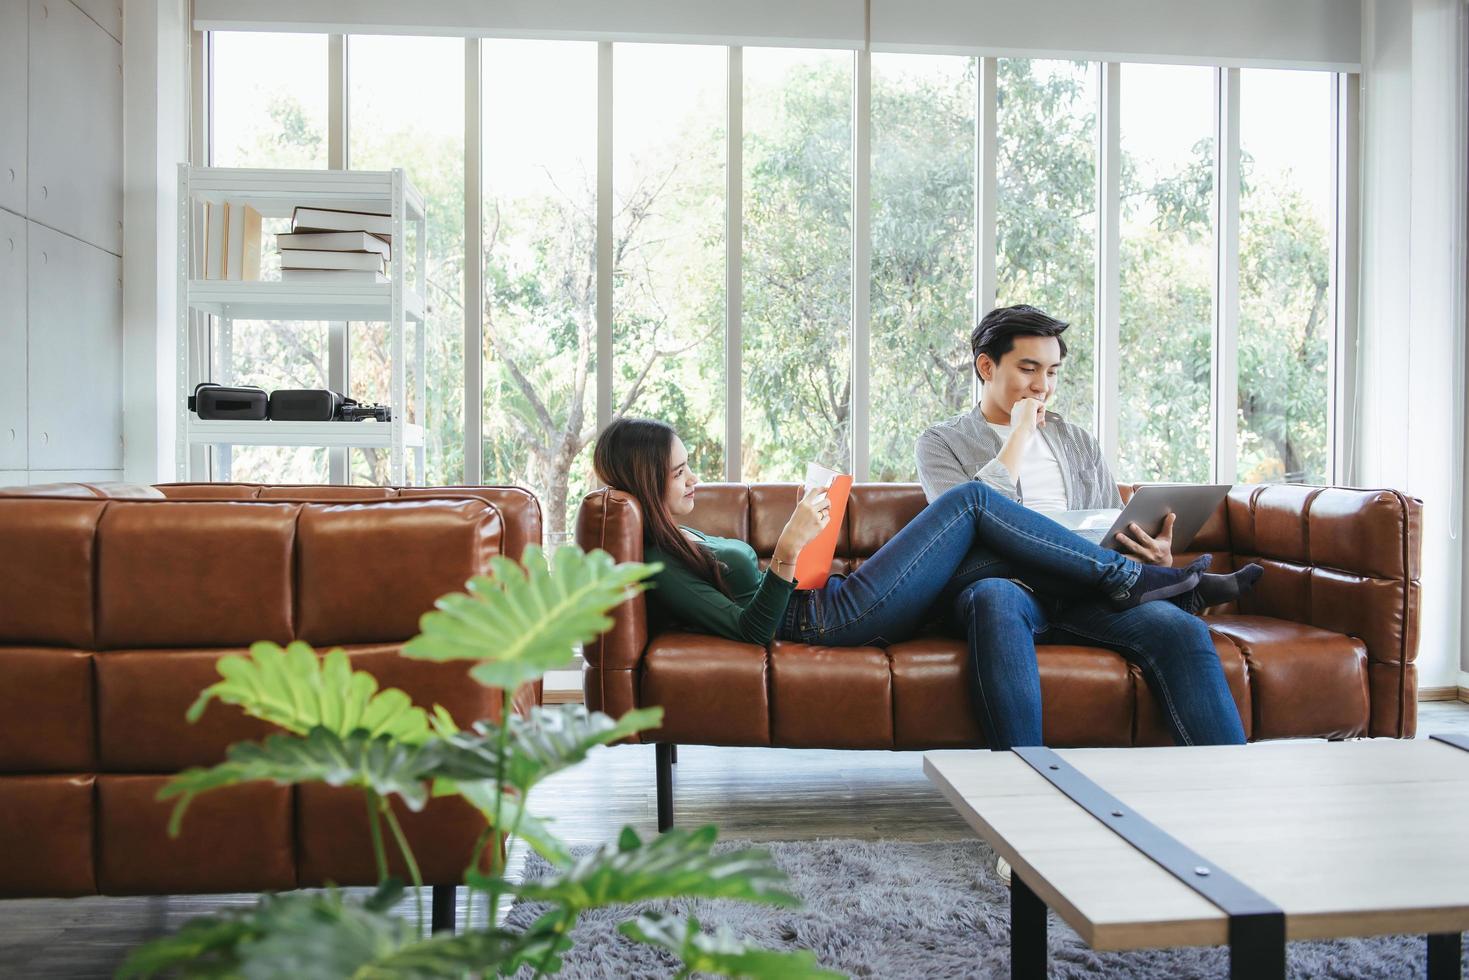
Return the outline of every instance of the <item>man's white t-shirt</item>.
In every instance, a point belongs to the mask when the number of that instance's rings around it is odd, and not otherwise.
[[[1021,463],[1021,472],[1015,477],[1020,486],[1022,501],[1025,507],[1041,512],[1063,511],[1069,508],[1060,464],[1043,435],[1037,430],[1028,441]],[[986,421],[999,436],[1003,445],[1009,438],[1014,427]]]

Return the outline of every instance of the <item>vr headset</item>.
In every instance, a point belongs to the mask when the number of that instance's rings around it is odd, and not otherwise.
[[[213,420],[258,421],[267,419],[269,398],[264,390],[255,386],[224,386],[209,382],[197,384],[193,394],[187,398],[187,407],[202,419]]]
[[[197,384],[194,394],[187,399],[187,408],[206,420],[261,421],[352,421],[371,420],[387,422],[391,420],[391,409],[380,405],[361,405],[357,401],[327,389],[281,389],[268,394],[257,386],[224,386],[209,382]]]

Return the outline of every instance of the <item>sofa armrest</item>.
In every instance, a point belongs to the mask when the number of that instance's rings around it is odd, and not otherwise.
[[[1412,737],[1416,729],[1416,656],[1418,640],[1422,501],[1397,491],[1277,485],[1235,487],[1228,501],[1229,544],[1236,566],[1254,560],[1265,568],[1264,578],[1239,604],[1241,614],[1276,617],[1357,637],[1367,646],[1371,707],[1370,736]]]
[[[584,647],[585,669],[583,675],[585,703],[589,709],[600,710],[616,717],[637,706],[637,676],[648,641],[646,598],[640,592],[612,611],[613,627]],[[576,542],[585,550],[605,550],[618,562],[643,560],[643,523],[639,507],[631,495],[604,487],[586,495],[579,509],[576,528]]]

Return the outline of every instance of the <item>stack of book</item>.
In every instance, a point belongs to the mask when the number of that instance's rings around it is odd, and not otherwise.
[[[391,259],[391,215],[316,208],[297,207],[293,210],[291,232],[276,235],[281,255],[281,278],[289,282],[333,282],[387,283],[387,264]]]

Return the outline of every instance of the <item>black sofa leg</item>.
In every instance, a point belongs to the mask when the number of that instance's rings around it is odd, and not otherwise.
[[[673,814],[672,763],[675,752],[675,745],[658,742],[655,746],[656,761],[658,832],[662,833],[672,828],[674,820]]]
[[[455,928],[457,887],[452,885],[434,885],[432,891],[431,932],[443,932],[453,933]]]

